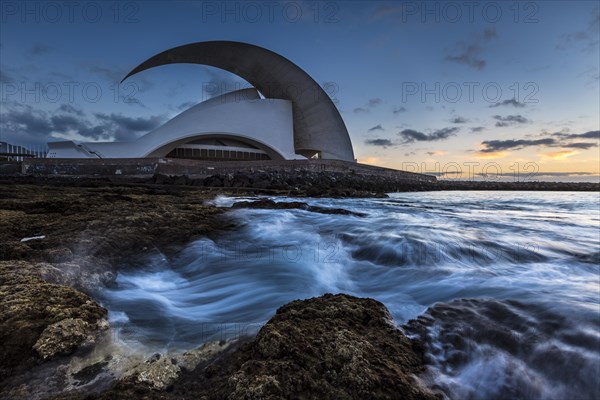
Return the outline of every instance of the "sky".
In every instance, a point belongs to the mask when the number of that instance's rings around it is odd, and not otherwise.
[[[170,65],[145,71],[120,84],[121,79],[142,61],[169,48],[193,42],[223,40],[247,42],[275,51],[297,64],[324,87],[340,111],[352,139],[355,155],[359,162],[438,175],[443,178],[522,180],[600,181],[600,139],[600,14],[597,1],[387,1],[202,1],[0,1],[0,140],[30,146],[57,140],[97,141],[134,140],[196,103],[225,92],[250,85],[227,71],[200,65]]]

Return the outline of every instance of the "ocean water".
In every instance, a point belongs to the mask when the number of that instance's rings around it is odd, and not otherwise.
[[[456,192],[393,193],[387,199],[300,199],[312,205],[346,209],[366,214],[360,216],[323,214],[299,210],[232,210],[228,215],[240,226],[214,240],[204,239],[189,244],[172,263],[158,256],[145,269],[119,275],[116,287],[103,291],[103,302],[122,341],[158,351],[183,350],[208,341],[255,333],[273,314],[278,307],[292,300],[339,292],[378,299],[388,307],[399,327],[411,336],[422,340],[427,351],[428,370],[421,377],[424,383],[453,399],[591,399],[600,397],[600,202],[598,193],[550,192]],[[214,203],[225,208],[240,198],[218,197]],[[293,199],[273,198],[279,202]]]

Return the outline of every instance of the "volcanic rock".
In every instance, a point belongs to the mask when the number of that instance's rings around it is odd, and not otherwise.
[[[141,398],[148,399],[302,399],[440,399],[420,385],[415,375],[423,371],[423,355],[420,346],[410,340],[393,324],[391,316],[383,304],[375,300],[342,295],[327,294],[321,297],[292,302],[280,308],[275,315],[260,331],[255,339],[221,354],[212,360],[200,363],[193,371],[183,371],[168,392],[160,392],[134,382],[122,382],[112,389],[98,396],[84,397],[88,399],[98,398],[105,400]],[[64,397],[72,400],[80,397]]]
[[[96,332],[106,327],[106,310],[86,295],[70,287],[48,283],[39,277],[28,273],[27,269],[23,270],[18,269],[24,264],[15,264],[3,261],[0,265],[0,379],[32,366],[44,360],[70,353],[82,345],[93,342]]]
[[[231,208],[269,209],[300,209],[323,214],[351,215],[363,217],[366,214],[339,208],[329,208],[317,206],[311,206],[304,202],[292,201],[294,202],[278,202],[268,199],[261,199],[254,201],[243,201],[234,203]]]

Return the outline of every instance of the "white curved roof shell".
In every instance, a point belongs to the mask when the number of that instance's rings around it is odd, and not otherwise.
[[[164,157],[178,146],[200,138],[233,138],[250,144],[265,151],[273,159],[302,159],[306,157],[295,155],[292,104],[290,100],[276,99],[261,99],[256,89],[245,89],[225,94],[198,104],[183,112],[156,129],[134,141],[128,142],[99,142],[77,143],[70,141],[49,143],[49,158],[125,158]]]

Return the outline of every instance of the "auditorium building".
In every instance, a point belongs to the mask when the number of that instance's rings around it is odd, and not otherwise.
[[[153,56],[131,71],[124,79],[148,69],[175,63],[187,63],[207,65],[230,71],[249,82],[252,87],[223,94],[195,105],[179,114],[156,129],[131,142],[88,142],[62,141],[49,143],[48,158],[177,158],[218,161],[320,159],[355,161],[351,140],[341,115],[327,93],[305,72],[292,62],[280,55],[264,48],[239,42],[211,41],[190,44],[174,48]]]

